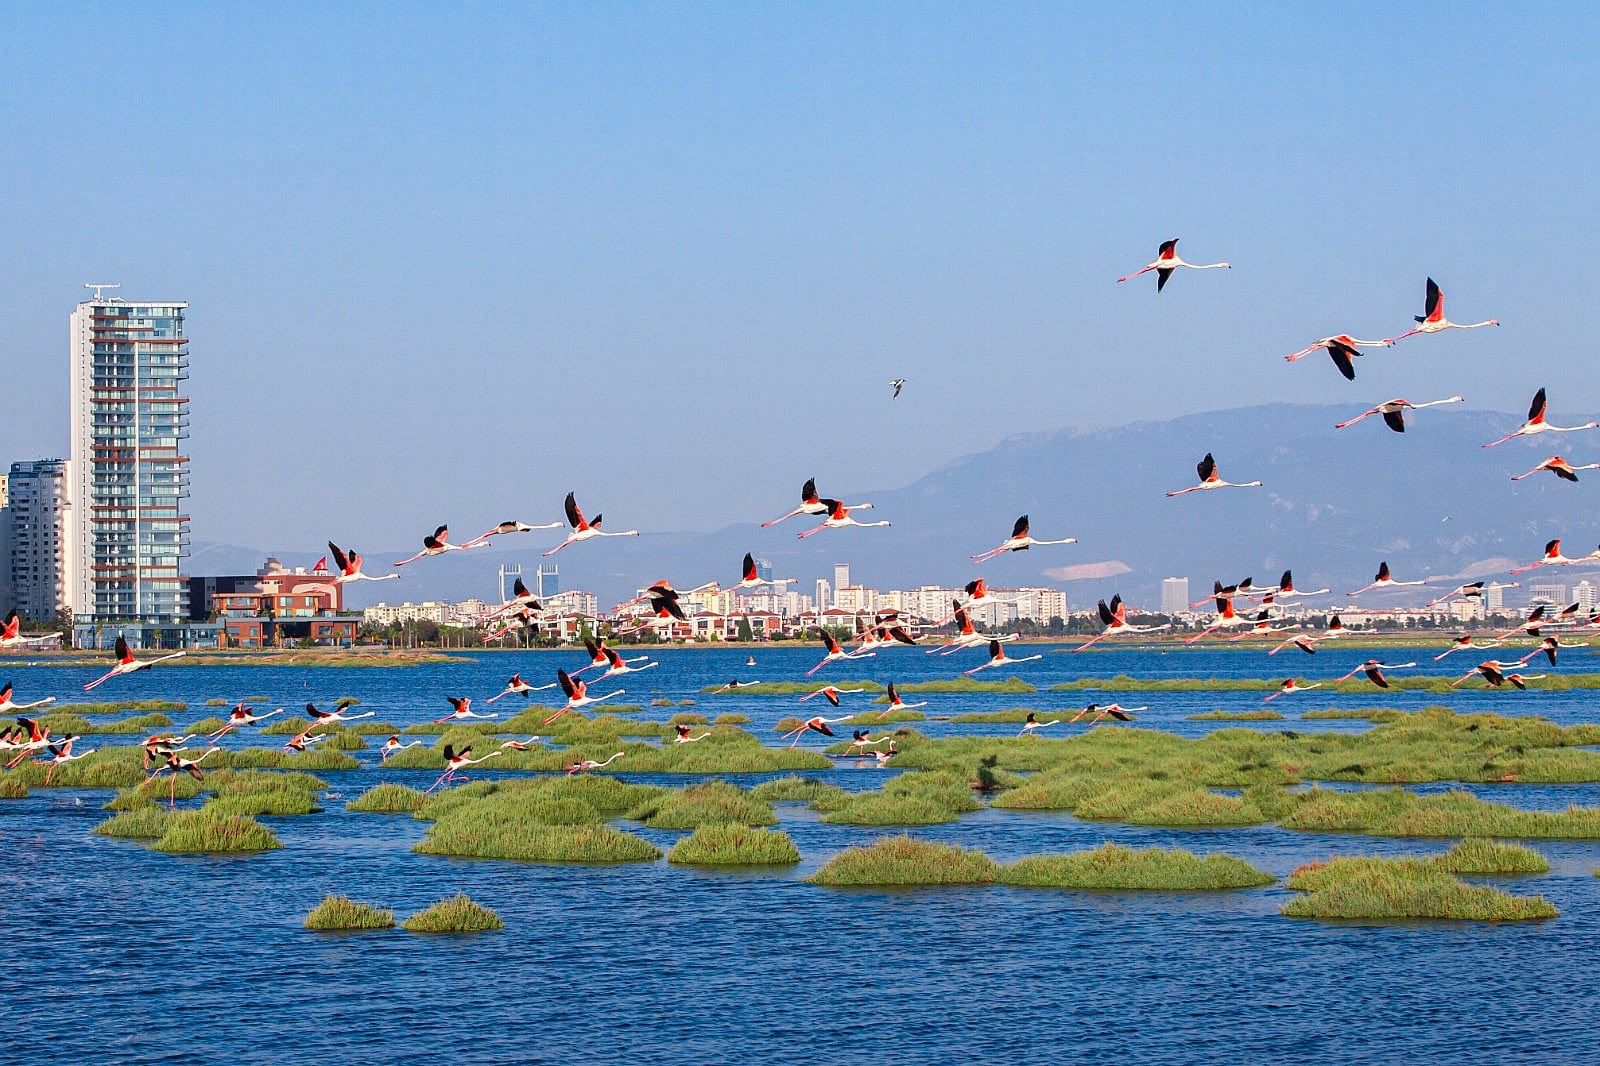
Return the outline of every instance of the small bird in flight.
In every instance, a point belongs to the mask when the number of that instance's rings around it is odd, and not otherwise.
[[[898,398],[907,379],[900,378],[892,379],[890,383],[893,391],[892,398]]]

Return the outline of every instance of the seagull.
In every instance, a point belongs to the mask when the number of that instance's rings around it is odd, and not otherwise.
[[[904,378],[891,379],[892,395],[892,400],[900,396],[902,389],[906,382]]]

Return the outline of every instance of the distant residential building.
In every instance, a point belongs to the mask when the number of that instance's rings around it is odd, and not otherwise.
[[[1162,614],[1174,615],[1189,610],[1190,598],[1190,583],[1187,577],[1170,577],[1162,580],[1160,601]]]
[[[1486,611],[1490,613],[1497,613],[1504,610],[1504,586],[1490,584],[1484,588],[1484,600]]]
[[[1593,611],[1600,606],[1600,592],[1594,584],[1587,580],[1582,580],[1577,583],[1573,590],[1573,597],[1583,611]]]
[[[579,590],[570,590],[556,595],[542,602],[546,613],[554,612],[591,619],[598,617],[599,611],[598,599],[594,594]]]
[[[822,610],[832,605],[832,587],[826,579],[818,579],[815,584],[814,602],[817,610]]]
[[[189,495],[188,458],[179,446],[188,435],[188,399],[179,393],[188,369],[184,329],[186,303],[175,301],[128,301],[99,296],[77,305],[70,323],[71,483],[67,496],[73,504],[66,556],[69,602],[80,623],[132,622],[122,629],[132,645],[144,644],[140,623],[160,629],[189,621],[188,586],[179,573],[188,548],[188,519],[181,502]]]
[[[209,619],[216,612],[215,599],[219,594],[265,592],[316,596],[319,610],[337,614],[344,611],[343,586],[330,583],[332,575],[328,570],[308,570],[302,567],[286,568],[277,557],[269,557],[255,574],[244,575],[199,576],[187,578],[190,618],[197,621]]]
[[[841,590],[851,585],[851,573],[849,564],[837,563],[833,565],[833,577],[832,586],[834,590]]]
[[[558,565],[551,563],[544,563],[539,566],[535,573],[535,586],[533,590],[536,596],[541,600],[547,600],[556,596],[561,592],[559,572]]]
[[[450,605],[435,601],[426,601],[418,605],[409,601],[397,606],[381,603],[365,608],[362,615],[364,624],[384,626],[422,621],[444,624],[451,609]]]
[[[70,608],[67,559],[70,516],[70,463],[60,458],[13,463],[9,471],[6,504],[0,511],[0,532],[0,585],[4,586],[3,608],[14,607],[23,617],[36,621],[47,621]]]
[[[1531,607],[1542,603],[1551,606],[1564,607],[1570,602],[1567,597],[1567,586],[1559,583],[1543,583],[1530,586],[1528,605]]]

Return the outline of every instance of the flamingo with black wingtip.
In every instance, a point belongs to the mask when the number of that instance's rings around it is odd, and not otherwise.
[[[1534,396],[1529,409],[1528,417],[1524,424],[1509,434],[1483,445],[1484,448],[1491,448],[1520,437],[1537,435],[1548,432],[1563,433],[1584,431],[1600,428],[1600,422],[1590,421],[1580,425],[1568,427],[1554,426],[1547,421],[1547,398],[1546,389],[1541,387]]]
[[[1331,589],[1327,588],[1309,591],[1301,591],[1295,586],[1291,570],[1285,570],[1281,578],[1276,594],[1278,599],[1282,601],[1298,598],[1307,598],[1331,593]]]
[[[0,714],[7,714],[23,710],[29,710],[50,705],[56,702],[56,697],[47,697],[43,699],[26,703],[20,703],[14,702],[14,685],[8,681],[0,690]]]
[[[1157,258],[1139,270],[1118,278],[1117,283],[1122,283],[1154,270],[1158,274],[1157,285],[1158,293],[1163,290],[1165,285],[1175,270],[1181,268],[1202,270],[1231,268],[1228,262],[1220,262],[1208,264],[1193,264],[1180,259],[1175,248],[1180,238],[1174,238],[1163,242],[1159,245]]]
[[[1575,565],[1583,561],[1583,557],[1575,558],[1566,557],[1562,552],[1562,542],[1559,537],[1548,541],[1542,556],[1539,560],[1525,566],[1514,568],[1508,572],[1514,575],[1528,572],[1547,566],[1568,566]]]
[[[169,788],[169,809],[175,809],[175,790],[178,773],[186,773],[197,781],[204,781],[205,774],[200,768],[200,764],[212,754],[223,749],[213,746],[195,758],[186,758],[177,750],[167,752],[164,764],[158,768],[152,778],[163,772],[170,772],[172,776]]]
[[[1292,644],[1305,654],[1315,654],[1317,645],[1326,641],[1337,639],[1346,635],[1348,631],[1344,626],[1339,615],[1335,614],[1330,617],[1323,632],[1319,634],[1301,634],[1287,638],[1268,652],[1269,656],[1274,656]]]
[[[1412,662],[1401,664],[1386,664],[1376,659],[1369,659],[1332,682],[1336,687],[1359,673],[1364,674],[1371,683],[1380,688],[1387,689],[1391,687],[1384,671],[1390,671],[1415,668],[1418,663]]]
[[[816,732],[824,736],[831,737],[836,736],[830,725],[848,721],[850,717],[832,718],[817,716],[805,721],[799,726],[779,736],[779,741],[794,736],[789,748],[795,747],[802,736],[807,732]]]
[[[614,761],[625,756],[626,751],[619,751],[603,761],[588,759],[577,760],[566,768],[568,776],[604,768]]]
[[[1038,654],[1017,658],[1011,658],[1006,653],[1004,644],[998,640],[991,640],[989,644],[989,657],[986,661],[971,669],[962,672],[966,675],[972,675],[984,670],[1004,666],[1009,666],[1042,659],[1042,655]]]
[[[1512,476],[1509,480],[1518,481],[1528,478],[1541,471],[1548,470],[1559,478],[1574,483],[1578,482],[1577,472],[1600,469],[1600,463],[1577,465],[1572,464],[1559,455],[1552,455],[1523,474]]]
[[[538,525],[533,525],[515,520],[509,520],[500,523],[492,529],[463,544],[462,548],[470,548],[485,545],[494,537],[529,532],[563,528],[560,521]]]
[[[125,638],[119,635],[115,644],[116,665],[107,673],[83,686],[84,691],[92,690],[113,677],[122,676],[151,668],[160,663],[185,657],[187,653],[182,651],[144,660],[137,659],[133,654]]]
[[[1373,581],[1360,589],[1346,593],[1347,597],[1355,597],[1370,591],[1379,591],[1402,587],[1419,586],[1427,584],[1427,580],[1398,581],[1394,580],[1388,564],[1384,561],[1380,563],[1380,567]]]
[[[1106,717],[1125,722],[1133,722],[1132,713],[1145,711],[1150,708],[1144,706],[1131,708],[1122,708],[1118,702],[1102,706],[1093,702],[1075,714],[1067,720],[1069,724],[1076,723],[1085,716],[1092,714],[1093,716],[1087,724],[1094,725]]]
[[[49,756],[40,760],[49,763],[43,787],[50,787],[54,772],[57,768],[70,762],[85,758],[94,753],[95,748],[73,753],[74,743],[81,738],[77,736],[69,736],[57,743],[52,743],[48,747]]]
[[[1217,614],[1212,623],[1193,636],[1185,640],[1186,645],[1194,644],[1210,634],[1224,629],[1242,626],[1254,626],[1254,620],[1238,614],[1235,609],[1234,600],[1230,598],[1218,597],[1215,602]]]
[[[824,629],[819,632],[826,651],[825,657],[803,676],[810,677],[830,663],[875,656],[875,652],[858,653],[846,651],[830,633]]]
[[[602,537],[623,537],[640,535],[638,530],[631,530],[616,532],[602,530],[601,525],[604,515],[597,515],[591,522],[585,518],[575,499],[575,493],[569,491],[564,501],[564,510],[571,530],[560,545],[542,554],[547,558],[571,545]]]
[[[1497,320],[1491,319],[1473,323],[1453,323],[1445,317],[1443,293],[1434,280],[1430,276],[1426,282],[1425,311],[1424,316],[1414,316],[1414,321],[1418,323],[1416,327],[1397,336],[1386,339],[1386,343],[1392,344],[1400,340],[1419,334],[1435,334],[1451,329],[1467,329],[1500,325]]]
[[[504,690],[496,695],[485,700],[485,705],[490,704],[508,695],[517,694],[522,695],[525,700],[530,699],[533,692],[556,688],[558,683],[554,682],[541,686],[535,686],[521,678],[520,672],[512,676]]]
[[[1027,715],[1018,736],[1038,736],[1040,730],[1062,723],[1064,719],[1058,719],[1042,722],[1038,720],[1036,713],[1029,711]]]
[[[447,722],[471,719],[495,719],[499,717],[498,713],[481,714],[471,710],[471,697],[452,697],[446,696],[447,701],[453,708],[451,713],[441,718],[434,720],[434,724],[442,724]]]
[[[1323,687],[1320,682],[1304,685],[1300,684],[1294,677],[1284,679],[1277,690],[1263,698],[1263,702],[1270,702],[1282,696],[1290,695]]]
[[[380,747],[380,763],[386,763],[388,758],[397,752],[413,747],[422,745],[423,741],[417,740],[406,743],[402,743],[398,734],[391,734]]]
[[[41,644],[56,641],[55,635],[45,636],[29,636],[21,633],[21,619],[16,609],[12,608],[8,613],[3,623],[0,623],[0,649]]]
[[[1171,623],[1152,626],[1135,626],[1127,622],[1127,609],[1119,594],[1114,594],[1109,604],[1103,600],[1098,601],[1097,610],[1104,628],[1102,632],[1073,650],[1077,652],[1081,652],[1103,640],[1122,633],[1149,633],[1172,629]]]
[[[589,697],[587,683],[570,675],[563,669],[557,668],[557,681],[567,698],[567,703],[553,714],[544,720],[543,725],[548,726],[566,713],[625,694],[625,690],[619,689],[601,696]]]
[[[1007,552],[1026,551],[1035,546],[1077,544],[1077,537],[1053,540],[1039,540],[1031,536],[1029,521],[1029,515],[1025,514],[1016,519],[1011,535],[994,548],[971,556],[972,564],[980,564]]]
[[[1453,689],[1476,676],[1480,676],[1493,688],[1499,688],[1508,682],[1514,687],[1520,690],[1526,690],[1526,681],[1542,679],[1547,675],[1523,675],[1512,671],[1526,664],[1528,658],[1538,652],[1533,652],[1527,657],[1509,662],[1494,660],[1484,661],[1450,684]]]
[[[253,714],[245,703],[241,702],[233,708],[223,726],[207,735],[208,740],[216,740],[233,731],[256,724],[284,712],[284,707],[259,715]]]
[[[1416,410],[1464,402],[1463,396],[1456,395],[1444,399],[1420,403],[1413,403],[1402,398],[1392,399],[1369,409],[1355,417],[1335,425],[1337,431],[1356,424],[1371,416],[1381,415],[1384,422],[1393,432],[1406,433],[1405,412],[1409,410]]]
[[[762,586],[783,584],[795,581],[797,579],[764,579],[759,576],[758,568],[752,553],[747,552],[744,556],[741,566],[741,579],[729,587],[728,591],[756,588]]]
[[[376,582],[398,579],[400,575],[391,573],[380,576],[370,576],[363,572],[364,561],[360,553],[352,548],[347,552],[329,540],[328,547],[334,559],[338,573],[333,577],[328,585],[314,587],[330,589],[334,586],[344,585],[362,581]]]
[[[348,723],[358,720],[375,716],[376,711],[370,711],[352,714],[348,712],[349,704],[338,706],[332,711],[323,711],[319,709],[312,703],[308,702],[305,706],[305,713],[312,719],[314,727]]]
[[[1325,348],[1339,372],[1348,380],[1354,381],[1356,376],[1354,359],[1362,355],[1361,348],[1388,347],[1392,342],[1385,340],[1360,340],[1347,335],[1335,335],[1322,339],[1299,351],[1285,356],[1285,360],[1292,363]]]
[[[1466,633],[1453,639],[1449,647],[1442,653],[1433,657],[1433,661],[1440,661],[1457,651],[1478,650],[1488,650],[1500,647],[1502,642],[1499,638],[1494,638],[1486,643],[1476,643],[1472,634]]]
[[[841,689],[831,685],[827,685],[801,697],[797,702],[805,702],[818,696],[825,698],[830,704],[836,708],[840,706],[839,696],[849,694],[859,694],[865,692],[863,688]]]
[[[675,726],[676,736],[673,744],[684,744],[697,742],[713,735],[709,730],[698,735],[692,735],[692,726],[686,723],[680,723]]]
[[[851,511],[862,509],[871,505],[858,505],[848,507],[838,500],[826,499],[821,502],[827,507],[827,516],[821,524],[797,534],[797,539],[805,539],[826,529],[837,529],[853,526],[862,528],[879,527],[887,527],[892,524],[888,519],[870,522],[863,522],[851,517]]]
[[[480,546],[487,543],[486,541],[475,544],[456,544],[449,541],[448,525],[439,525],[433,533],[423,538],[423,549],[412,556],[394,563],[395,568],[401,567],[424,558],[434,557],[454,551],[466,550],[472,546]]]
[[[887,692],[888,704],[883,711],[879,713],[876,720],[883,721],[891,714],[898,711],[912,711],[928,706],[927,701],[911,704],[904,703],[897,690],[895,683],[891,681],[887,685]]]
[[[1442,596],[1424,605],[1423,610],[1427,610],[1445,603],[1458,596],[1468,600],[1482,600],[1487,591],[1521,587],[1519,583],[1491,583],[1483,581],[1478,581],[1459,586]]]
[[[1190,487],[1166,493],[1167,497],[1172,498],[1199,491],[1207,491],[1228,488],[1262,487],[1262,482],[1258,480],[1244,483],[1234,483],[1221,479],[1213,454],[1209,452],[1195,467],[1199,478],[1199,483]]]
[[[497,749],[478,759],[469,758],[472,749],[470,745],[458,752],[454,751],[452,745],[446,744],[442,750],[446,761],[446,771],[423,794],[429,794],[440,785],[454,782],[458,773],[467,767],[480,764],[503,754],[503,750]]]

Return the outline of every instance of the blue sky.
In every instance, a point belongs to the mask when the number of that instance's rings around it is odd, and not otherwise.
[[[267,23],[243,6],[13,6],[0,47],[0,195],[7,206],[0,458],[60,453],[66,448],[66,320],[86,281],[121,281],[128,297],[188,299],[191,309],[195,537],[272,548],[310,548],[331,536],[379,550],[408,544],[441,519],[474,530],[505,517],[552,521],[568,488],[623,529],[706,529],[781,512],[808,474],[841,491],[895,486],[1013,432],[1128,421],[1277,399],[1351,404],[1464,393],[1470,406],[1522,409],[1535,387],[1549,385],[1556,413],[1600,410],[1592,342],[1593,273],[1563,262],[1596,233],[1595,33],[1571,11],[1452,5],[1180,8],[1130,3],[1095,12],[1056,5],[558,5],[477,7],[302,5]],[[1288,367],[1280,356],[1332,331],[1379,337],[1407,327],[1431,272],[1446,289],[1452,318],[1500,317],[1505,328],[1418,339],[1371,357],[1352,386],[1321,358]],[[1112,285],[1174,234],[1191,260],[1231,259],[1236,269],[1178,277],[1158,299],[1151,284]],[[901,401],[888,401],[888,378],[911,379]]]

